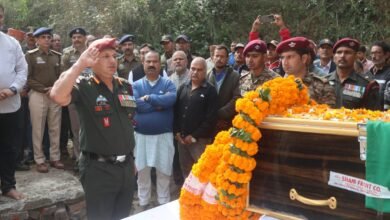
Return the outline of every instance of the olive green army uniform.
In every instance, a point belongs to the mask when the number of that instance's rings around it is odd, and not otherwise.
[[[327,79],[319,76],[312,72],[308,72],[302,80],[304,84],[308,87],[309,91],[310,98],[320,104],[326,104],[333,108],[335,107],[336,101],[336,96],[334,88],[330,85]]]
[[[267,81],[271,80],[277,77],[281,77],[280,75],[266,68],[265,68],[261,74],[259,76],[255,76],[249,72],[242,72],[241,75],[239,82],[240,91],[242,96],[248,91],[252,91],[256,89],[259,85],[260,86]]]
[[[61,106],[52,101],[47,93],[53,85],[60,75],[61,64],[61,54],[53,50],[49,50],[47,53],[39,48],[37,48],[27,52],[25,56],[28,66],[28,72],[27,85],[30,89],[29,94],[29,105],[32,128],[32,138],[34,153],[34,159],[37,164],[43,164],[47,158],[44,157],[42,142],[46,122],[49,128],[50,148],[50,161],[59,161],[60,159],[59,141],[61,124]]]
[[[78,59],[83,51],[79,51],[75,48],[72,46],[68,47],[63,50],[63,53],[61,61],[62,71],[65,71],[69,69]]]
[[[139,59],[137,57],[133,56],[134,57],[130,60],[126,59],[126,58],[123,54],[122,56],[118,58],[118,68],[117,73],[118,71],[118,76],[124,78],[124,79],[128,79],[129,74],[132,69],[137,66],[141,63]]]
[[[354,72],[349,75],[348,78],[341,82],[335,70],[326,77],[330,85],[334,88],[336,96],[336,103],[335,107],[338,108],[344,107],[350,109],[364,108],[374,110],[380,109],[379,90],[379,85],[374,81],[370,81],[366,79],[362,76]]]
[[[113,78],[113,92],[95,76],[86,77],[80,76],[72,92],[72,101],[76,106],[80,119],[80,146],[82,151],[82,155],[80,159],[80,172],[81,176],[80,180],[84,189],[87,207],[87,215],[88,219],[121,219],[128,216],[131,207],[133,195],[135,178],[134,169],[133,150],[135,145],[132,118],[135,111],[135,103],[131,86],[126,80],[116,77]]]
[[[161,63],[161,67],[162,69],[166,69],[167,63],[168,60],[172,57],[173,53],[172,54],[168,54],[164,52],[160,57]]]

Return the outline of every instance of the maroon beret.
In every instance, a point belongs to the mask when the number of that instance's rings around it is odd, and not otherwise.
[[[115,38],[102,38],[104,39],[100,39],[93,41],[90,45],[90,47],[95,47],[100,51],[101,51],[108,48],[115,49],[115,47],[117,43]]]
[[[311,49],[310,47],[310,43],[308,39],[304,37],[293,37],[279,43],[276,49],[276,51],[279,55],[280,54],[285,51],[290,50],[294,50],[305,49],[309,51]]]
[[[334,54],[338,48],[338,47],[343,46],[353,49],[354,51],[358,51],[359,47],[360,47],[360,43],[356,39],[346,38],[342,38],[334,44],[333,49]]]
[[[243,51],[243,54],[245,57],[248,52],[253,52],[266,53],[267,51],[267,47],[265,42],[261,40],[257,39],[258,40],[253,40],[248,43],[245,47]]]

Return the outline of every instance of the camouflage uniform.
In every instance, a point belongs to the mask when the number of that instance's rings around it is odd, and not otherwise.
[[[271,80],[277,77],[280,77],[280,75],[270,70],[265,68],[260,74],[259,76],[254,76],[249,72],[242,72],[241,75],[239,83],[240,91],[242,96],[243,96],[245,92],[254,90],[259,86],[260,86],[267,81]]]
[[[327,79],[319,76],[312,72],[309,72],[302,80],[304,84],[308,87],[309,91],[310,98],[316,101],[317,103],[322,104],[326,104],[330,106],[331,107],[335,107],[336,101],[336,96],[334,88],[330,85]]]

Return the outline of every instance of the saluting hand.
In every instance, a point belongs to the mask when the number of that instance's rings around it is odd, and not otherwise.
[[[94,47],[89,47],[88,49],[83,52],[77,62],[77,64],[82,66],[85,68],[91,67],[97,63],[97,59],[100,52],[99,52],[98,48]]]

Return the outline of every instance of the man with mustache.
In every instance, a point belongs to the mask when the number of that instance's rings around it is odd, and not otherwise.
[[[72,46],[68,47],[63,50],[63,55],[61,59],[62,71],[66,71],[67,70],[76,63],[80,56],[86,49],[86,44],[85,44],[87,32],[82,27],[76,27],[69,32],[69,36],[72,41]],[[76,159],[76,163],[73,169],[77,172],[78,168],[77,164],[80,153],[79,133],[80,129],[80,125],[79,118],[75,105],[72,103],[67,107],[63,107],[64,112],[66,112],[66,108],[68,108],[68,112],[69,116],[67,117],[63,117],[63,123],[66,123],[66,118],[68,121],[68,125],[70,119],[70,126],[73,136],[72,140],[73,146],[74,156]],[[83,70],[83,75],[87,76],[89,73]]]
[[[310,72],[308,67],[312,64],[312,59],[313,49],[310,45],[310,41],[304,37],[294,37],[281,42],[277,45],[276,51],[279,55],[281,59],[282,66],[285,72],[285,77],[292,75],[296,77],[301,79],[304,84],[308,87],[310,96],[313,100],[320,104],[327,104],[333,107],[336,99],[334,89],[331,87],[326,79],[318,76],[312,72]]]
[[[46,163],[46,159],[50,159],[50,166],[59,169],[63,169],[64,165],[60,160],[60,147],[59,145],[61,121],[61,107],[52,101],[49,97],[50,92],[54,83],[59,77],[61,69],[61,54],[55,51],[50,49],[52,34],[52,28],[41,27],[33,33],[38,45],[38,48],[28,51],[25,56],[28,66],[28,73],[27,84],[30,89],[29,94],[29,105],[32,129],[32,138],[34,153],[34,159],[37,165],[36,167],[38,172],[45,173],[49,172],[48,165]],[[50,158],[45,158],[42,142],[46,123],[47,121],[50,141]]]
[[[218,95],[217,102],[217,110],[218,114],[216,127],[215,131],[216,133],[223,130],[228,130],[232,126],[231,122],[236,113],[235,109],[235,105],[236,101],[240,96],[239,80],[240,76],[232,67],[228,66],[229,54],[228,48],[223,45],[217,45],[214,51],[213,60],[214,64],[214,68],[209,71],[206,78],[209,83],[215,87]]]
[[[374,66],[370,68],[369,72],[366,73],[369,79],[374,80],[375,80],[379,83],[380,87],[381,104],[381,108],[383,108],[384,104],[383,103],[383,97],[386,84],[390,81],[390,65],[387,64],[390,54],[390,49],[389,45],[385,42],[381,41],[378,41],[373,44],[371,48],[371,55]]]
[[[123,54],[122,56],[118,58],[118,76],[127,79],[131,70],[140,64],[140,62],[138,58],[133,54],[135,44],[134,43],[135,39],[135,35],[127,34],[122,37],[119,41],[120,50],[121,50]]]
[[[357,58],[356,54],[360,44],[356,39],[344,38],[336,42],[333,47],[334,61],[336,64],[336,70],[325,77],[329,80],[329,84],[333,87],[336,94],[336,108],[344,107],[350,109],[365,108],[373,110],[377,110],[380,108],[379,93],[379,85],[374,81],[371,82],[355,72],[354,67],[354,63]]]
[[[133,154],[134,142],[132,119],[135,109],[135,103],[131,86],[126,80],[114,76],[117,69],[116,47],[116,39],[110,38],[95,40],[87,50],[83,52],[77,61],[71,68],[64,72],[55,84],[50,94],[51,98],[57,103],[63,106],[74,103],[80,116],[81,132],[81,143],[82,155],[80,159],[80,178],[85,194],[88,219],[99,220],[111,219],[115,220],[122,219],[128,216],[132,205],[135,175]],[[86,77],[81,75],[85,68],[91,68],[93,74]]]
[[[143,65],[144,67],[145,76],[133,84],[134,92],[134,96],[137,106],[135,118],[135,140],[136,144],[135,153],[135,162],[138,173],[138,192],[139,204],[143,210],[147,209],[150,205],[151,193],[151,169],[156,167],[157,202],[161,205],[170,201],[170,191],[169,184],[172,171],[172,164],[174,155],[173,134],[173,106],[176,100],[176,89],[174,84],[166,77],[160,76],[161,64],[159,53],[155,51],[151,51],[145,54]]]

